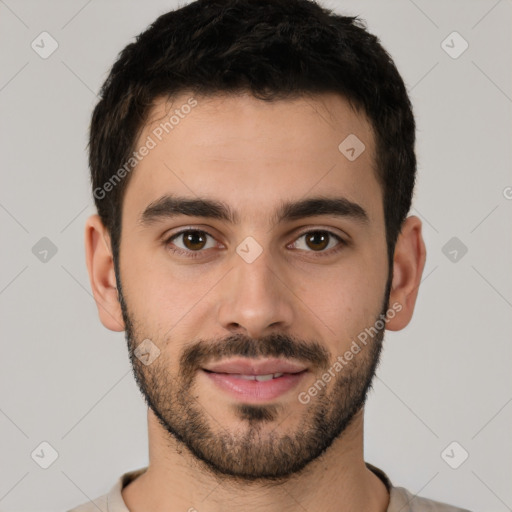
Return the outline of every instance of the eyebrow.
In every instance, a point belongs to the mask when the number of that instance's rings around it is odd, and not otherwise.
[[[230,206],[220,201],[206,198],[194,198],[171,195],[165,195],[147,205],[139,219],[139,223],[143,226],[148,226],[156,222],[182,216],[200,217],[228,222],[234,224],[240,224],[240,218],[237,212],[232,210]],[[369,225],[369,216],[362,206],[343,197],[329,197],[319,196],[296,201],[290,201],[282,202],[273,215],[273,222],[278,223],[316,216],[331,216],[350,219],[365,225]]]

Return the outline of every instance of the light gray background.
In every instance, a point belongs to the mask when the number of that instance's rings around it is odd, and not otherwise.
[[[511,1],[425,1],[331,1],[323,3],[345,14],[360,14],[393,57],[409,89],[417,120],[419,175],[412,213],[422,217],[428,256],[414,318],[405,331],[386,334],[385,351],[366,413],[366,460],[384,469],[395,484],[423,495],[482,512],[512,510],[512,410],[511,341],[512,281],[510,272],[512,227],[511,122]],[[131,374],[123,333],[110,333],[99,323],[86,272],[83,242],[83,222],[94,210],[88,180],[86,141],[89,119],[99,88],[118,52],[158,15],[178,5],[172,1],[52,1],[0,0],[0,51],[1,161],[0,218],[2,233],[2,262],[0,269],[1,346],[0,381],[0,509],[4,511],[61,511],[107,492],[123,472],[147,465],[146,408]],[[48,31],[60,46],[48,59],[42,59],[30,46],[42,31]],[[469,48],[455,60],[441,48],[442,41],[455,30],[469,43]],[[38,466],[30,454],[45,440],[58,452],[58,459],[46,470]],[[470,454],[458,469],[450,468],[440,454],[454,440]],[[44,264],[31,250],[42,237],[49,237],[59,251]],[[454,263],[441,250],[453,236],[468,247],[468,253]],[[460,457],[459,447],[451,458]]]

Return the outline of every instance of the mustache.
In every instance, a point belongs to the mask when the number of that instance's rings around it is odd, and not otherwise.
[[[327,368],[330,360],[330,352],[316,341],[307,341],[283,334],[274,333],[256,340],[241,334],[235,334],[213,341],[201,340],[186,348],[180,358],[180,368],[183,376],[190,376],[207,363],[236,356],[251,358],[273,357],[298,360],[318,368]]]

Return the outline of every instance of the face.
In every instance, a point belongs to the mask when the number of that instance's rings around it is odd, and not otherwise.
[[[267,103],[247,95],[194,98],[184,94],[170,102],[158,101],[135,147],[150,147],[133,172],[123,200],[122,227],[117,279],[130,354],[137,383],[165,433],[176,438],[212,472],[248,480],[285,478],[304,468],[344,433],[363,406],[379,358],[388,306],[390,279],[388,272],[382,192],[374,173],[375,143],[369,123],[336,94]],[[338,146],[351,134],[363,142],[365,149],[356,159]],[[174,123],[161,127],[177,109]]]

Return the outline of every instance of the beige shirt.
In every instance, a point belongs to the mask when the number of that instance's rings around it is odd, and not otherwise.
[[[466,509],[459,508],[421,497],[415,496],[405,489],[401,487],[394,487],[387,476],[383,471],[368,463],[365,465],[378,476],[386,486],[390,495],[390,499],[387,512],[471,512]],[[117,481],[108,493],[100,497],[93,502],[89,501],[66,512],[130,512],[125,503],[122,497],[121,490],[136,478],[146,471],[147,466],[139,469],[123,474]]]

